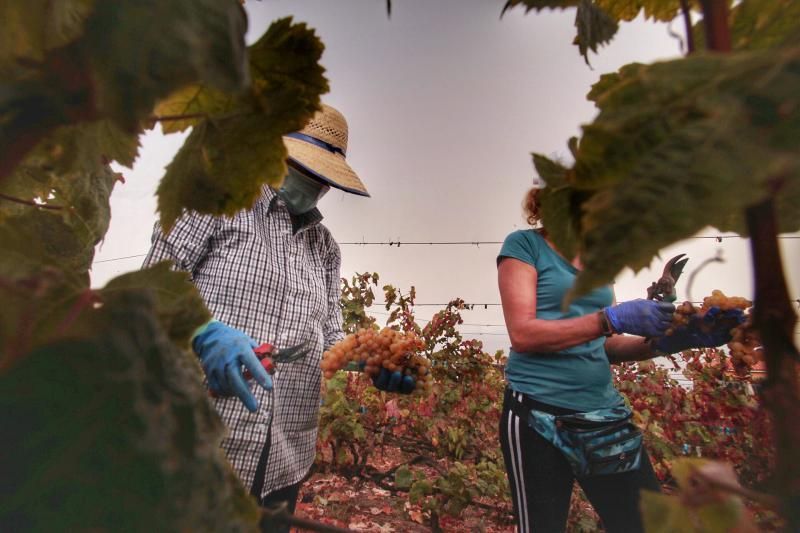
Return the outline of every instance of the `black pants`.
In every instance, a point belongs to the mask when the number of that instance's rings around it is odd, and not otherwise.
[[[284,502],[286,503],[290,514],[294,514],[302,481],[297,483],[277,490],[269,493],[261,499],[260,503],[262,507],[267,507]],[[288,533],[290,529],[288,525],[277,527],[273,525],[266,530],[273,532],[284,532]]]
[[[510,409],[511,402],[515,402],[511,391],[507,389],[500,425],[500,440],[512,496],[515,517],[520,532],[561,532],[565,530],[573,484],[576,479],[567,460],[557,448],[542,437]],[[629,472],[578,479],[579,484],[600,517],[607,532],[634,533],[643,531],[639,508],[639,489],[661,490],[647,454],[644,450],[640,468]]]

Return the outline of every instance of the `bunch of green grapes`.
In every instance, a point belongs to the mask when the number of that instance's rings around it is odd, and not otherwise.
[[[736,373],[744,376],[756,362],[761,360],[761,343],[756,331],[752,328],[751,315],[747,312],[752,306],[752,302],[746,298],[735,296],[728,296],[719,290],[713,290],[711,295],[704,298],[700,308],[695,307],[691,302],[684,302],[676,307],[671,328],[665,334],[670,335],[679,327],[687,325],[693,315],[704,316],[712,307],[716,307],[723,311],[739,309],[745,312],[746,320],[742,323],[731,323],[731,332],[732,340],[727,344]]]
[[[418,352],[424,347],[424,342],[414,332],[402,332],[387,327],[379,331],[375,329],[361,329],[355,333],[347,336],[324,353],[321,366],[325,378],[329,379],[339,370],[346,367],[350,362],[354,363],[369,376],[375,378],[384,368],[390,372],[399,372],[405,376],[412,376],[417,382],[416,390],[429,391],[433,383],[430,369],[431,361]]]

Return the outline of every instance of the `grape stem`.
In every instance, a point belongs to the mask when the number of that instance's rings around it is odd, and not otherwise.
[[[691,296],[691,290],[693,286],[694,280],[697,275],[704,268],[711,263],[715,262],[722,263],[726,262],[722,256],[722,250],[718,249],[715,256],[707,259],[700,263],[697,268],[693,269],[688,278],[686,288],[687,301],[693,301],[693,298]]]

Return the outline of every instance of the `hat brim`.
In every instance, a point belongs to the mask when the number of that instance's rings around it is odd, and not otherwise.
[[[323,148],[302,140],[288,137],[283,138],[288,154],[290,164],[298,165],[312,176],[331,186],[353,194],[370,197],[364,185],[353,170],[347,163],[343,155],[331,152]]]

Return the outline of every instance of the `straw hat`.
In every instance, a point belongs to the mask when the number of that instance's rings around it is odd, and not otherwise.
[[[323,104],[320,112],[319,110],[301,131],[285,135],[283,139],[288,151],[289,164],[334,187],[358,195],[369,196],[364,185],[345,160],[348,136],[348,126],[342,114],[331,106]]]

